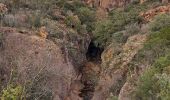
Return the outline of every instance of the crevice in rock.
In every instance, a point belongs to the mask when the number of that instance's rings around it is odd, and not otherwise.
[[[101,55],[104,49],[105,48],[102,48],[98,46],[97,47],[93,41],[91,41],[89,45],[88,50],[86,54],[86,57],[88,61],[97,62],[101,61]]]
[[[95,87],[97,84],[99,76],[100,71],[101,55],[104,49],[105,48],[102,48],[98,46],[95,45],[93,41],[91,41],[91,43],[89,45],[88,50],[86,54],[87,61],[82,68],[81,72],[82,74],[81,81],[83,85],[84,83],[84,87],[81,91],[80,95],[83,99],[84,100],[90,100],[92,99],[95,88]]]

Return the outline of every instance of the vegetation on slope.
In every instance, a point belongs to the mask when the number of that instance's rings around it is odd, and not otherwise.
[[[145,44],[143,49],[135,56],[134,61],[132,65],[134,68],[136,63],[147,63],[152,66],[145,72],[143,74],[137,84],[137,88],[135,92],[135,98],[143,100],[170,100],[170,81],[169,77],[170,71],[170,34],[170,14],[164,14],[156,17],[149,25],[149,30],[142,30],[143,19],[139,15],[140,12],[161,5],[158,0],[151,0],[140,5],[139,3],[135,1],[131,4],[125,7],[124,9],[122,8],[113,9],[113,10],[109,12],[108,18],[100,21],[96,20],[95,15],[95,8],[91,8],[86,5],[79,0],[72,0],[74,1],[66,0],[13,0],[10,2],[7,0],[0,0],[2,2],[8,6],[9,10],[7,14],[1,19],[1,25],[6,26],[18,28],[28,28],[33,30],[37,30],[40,26],[46,26],[51,37],[56,38],[61,38],[63,34],[60,30],[57,30],[56,26],[60,24],[65,26],[69,31],[70,35],[74,37],[75,33],[83,35],[83,33],[92,33],[94,42],[97,46],[106,48],[110,43],[115,42],[119,44],[124,44],[130,36],[137,34],[149,34],[148,40]],[[12,81],[8,84],[1,86],[3,89],[0,96],[3,100],[9,99],[18,100],[18,98],[24,98],[30,99],[42,96],[41,99],[51,99],[51,93],[49,92],[44,95],[43,96],[40,92],[42,92],[41,88],[38,83],[33,84],[31,89],[28,84],[28,86],[21,86]],[[17,15],[23,14],[27,16],[26,23],[20,23],[20,17],[16,16]],[[0,37],[0,47],[1,45],[1,35]],[[57,15],[53,14],[57,11]]]

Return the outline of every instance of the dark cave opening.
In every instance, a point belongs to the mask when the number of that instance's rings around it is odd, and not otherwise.
[[[85,100],[91,100],[93,96],[93,92],[94,93],[97,80],[95,82],[94,80],[98,78],[98,72],[92,69],[97,66],[100,67],[97,65],[100,65],[101,61],[101,55],[104,50],[105,49],[95,45],[94,41],[91,41],[89,45],[88,50],[86,54],[87,61],[86,63],[83,67],[81,71],[82,74],[81,81],[84,85],[84,88],[80,91],[81,93],[80,92],[80,97],[84,98],[82,99]]]
[[[86,54],[86,57],[88,61],[95,61],[96,62],[101,61],[101,55],[104,50],[104,48],[100,47],[95,45],[94,41],[91,41],[89,45],[88,50]]]

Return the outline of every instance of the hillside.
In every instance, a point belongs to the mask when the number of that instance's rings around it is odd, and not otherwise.
[[[170,0],[0,0],[0,99],[3,100],[170,100]]]

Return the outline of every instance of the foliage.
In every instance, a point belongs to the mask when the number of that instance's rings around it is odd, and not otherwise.
[[[169,50],[170,48],[169,49],[170,43],[170,28],[165,28],[163,29],[159,32],[155,32],[151,33],[150,38],[147,42],[145,46],[146,49],[149,50],[147,49],[156,50],[155,53],[156,54],[163,53],[167,53],[165,51]]]
[[[134,4],[133,4],[126,7],[124,8],[126,9],[115,9],[109,13],[109,18],[106,20],[101,21],[96,23],[95,29],[94,32],[93,32],[96,43],[100,45],[101,46],[106,46],[107,43],[112,39],[117,39],[115,40],[122,43],[127,41],[125,40],[130,36],[135,35],[133,34],[138,34],[140,30],[138,23],[140,23],[142,19],[138,16],[140,12],[146,9],[148,7],[144,5]],[[119,32],[123,30],[127,31],[125,33]],[[120,39],[122,40],[118,40],[118,38]]]
[[[143,100],[168,100],[170,99],[169,94],[170,93],[169,88],[170,82],[168,78],[169,76],[170,75],[165,73],[169,73],[167,69],[170,64],[170,53],[169,55],[170,47],[170,29],[169,27],[167,28],[162,28],[160,31],[156,32],[152,32],[148,40],[145,44],[144,48],[142,49],[138,55],[139,55],[143,58],[142,59],[138,59],[138,62],[143,61],[146,63],[146,61],[153,65],[153,66],[145,71],[141,77],[138,84],[137,85],[136,98]]]
[[[160,57],[153,65],[154,66],[149,69],[142,75],[138,84],[136,96],[137,98],[141,98],[143,100],[149,100],[147,99],[156,100],[160,100],[158,99],[164,100],[168,100],[170,99],[169,94],[170,93],[169,89],[170,84],[169,75],[168,75],[164,73],[163,74],[163,69],[164,69],[170,65],[170,54],[168,54],[168,55],[164,57]]]
[[[101,46],[101,47],[105,46],[112,35],[115,31],[114,32],[114,27],[112,22],[109,20],[102,20],[104,21],[100,21],[96,23],[95,29],[93,33],[94,33],[95,44]]]
[[[140,33],[140,28],[138,24],[136,23],[132,24],[128,24],[130,25],[125,26],[126,34],[128,37],[133,35],[136,34]]]
[[[111,96],[107,99],[110,100],[118,100],[118,97],[116,96]]]
[[[118,32],[116,32],[112,35],[112,39],[118,43],[125,43],[126,42],[128,37],[124,35],[124,32],[122,31]]]
[[[170,15],[168,14],[164,14],[156,16],[156,18],[152,21],[154,22],[151,22],[150,26],[152,31],[158,31],[163,28],[168,27],[170,27]]]
[[[77,28],[76,29],[80,27],[81,25],[81,23],[78,17],[76,16],[67,16],[65,20],[66,25],[73,28]]]
[[[141,18],[138,16],[140,12],[146,9],[146,6],[137,4],[133,5],[131,5],[127,6],[124,10],[122,9],[118,9],[114,10],[110,13],[111,19],[114,24],[114,26],[115,26],[117,30],[121,30],[124,29],[127,24],[131,24],[136,23],[141,21]]]
[[[93,32],[96,44],[102,47],[106,46],[110,41],[114,40],[118,42],[119,43],[125,43],[128,37],[133,35],[136,34],[140,33],[140,29],[139,25],[135,23],[133,24],[129,24],[125,26],[124,25],[124,30],[126,31],[119,31],[118,27],[117,26],[117,25],[110,20],[105,20],[97,22],[95,28],[94,32]],[[121,28],[120,30],[122,30]]]
[[[35,27],[36,28],[41,26],[41,21],[42,17],[40,13],[42,13],[40,11],[36,11],[34,12],[30,15],[28,17],[28,21],[29,25],[32,25],[29,27]]]
[[[78,11],[77,9],[76,13],[80,19],[83,24],[87,25],[87,31],[90,32],[94,29],[95,16],[95,12],[87,7],[80,7],[82,8],[78,8]]]
[[[82,24],[85,24],[87,27],[87,31],[90,32],[94,29],[95,15],[95,14],[94,10],[86,6],[85,4],[78,0],[75,0],[71,2],[64,0],[59,0],[57,4],[66,12],[68,11],[72,11],[74,14],[78,15],[79,18]]]
[[[161,100],[169,100],[170,98],[170,94],[169,96],[170,92],[170,76],[164,73],[165,74],[161,74],[157,75],[157,79],[158,79],[157,83],[160,87],[160,91],[158,96],[159,96]]]
[[[140,50],[138,54],[135,56],[134,60],[138,63],[145,63],[147,62],[149,64],[153,64],[155,60],[156,59],[157,59],[162,56],[164,56],[168,53],[170,52],[170,28],[164,28],[157,32],[151,32],[149,37],[148,38],[148,39],[144,45],[144,48]]]
[[[22,100],[23,97],[22,96],[23,89],[21,85],[16,86],[12,85],[8,85],[10,86],[6,86],[8,87],[2,91],[2,93],[1,100]]]

